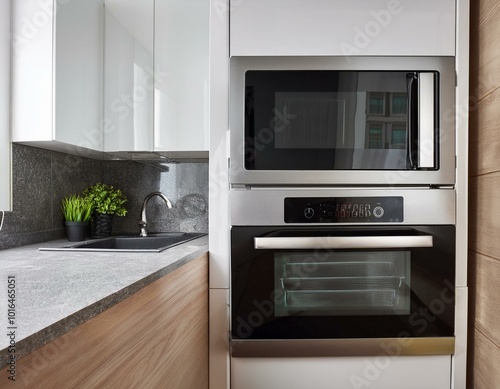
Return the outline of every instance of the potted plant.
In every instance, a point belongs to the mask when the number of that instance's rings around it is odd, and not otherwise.
[[[85,240],[85,233],[93,210],[92,203],[86,198],[79,195],[71,195],[62,199],[61,209],[64,215],[67,235],[69,241],[81,241]]]
[[[96,238],[106,237],[111,235],[114,215],[121,216],[125,216],[127,212],[125,205],[127,199],[121,190],[113,188],[113,186],[101,183],[96,183],[96,184],[88,187],[83,191],[82,195],[88,199],[92,203],[93,210],[90,222],[91,232],[91,237]]]

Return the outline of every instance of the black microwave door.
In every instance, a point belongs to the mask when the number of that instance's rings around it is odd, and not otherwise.
[[[261,70],[245,72],[245,169],[250,170],[400,170],[415,169],[418,165],[412,162],[418,143],[419,119],[417,115],[419,100],[419,73],[398,71],[280,71]],[[432,95],[435,91],[425,91]],[[438,116],[433,113],[432,120]],[[435,127],[430,133],[435,134]]]

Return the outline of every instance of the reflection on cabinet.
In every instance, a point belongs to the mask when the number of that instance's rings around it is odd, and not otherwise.
[[[208,388],[208,256],[206,254],[186,264],[97,316],[16,362],[16,382],[8,381],[6,369],[2,370],[2,388],[68,389],[73,388],[130,388],[197,389]]]
[[[155,0],[155,73],[157,74],[155,92],[155,150],[184,151],[197,151],[208,150],[208,76],[209,10],[210,2],[205,0]]]
[[[12,141],[89,156],[100,155],[94,151],[102,151],[102,122],[102,0],[43,1],[35,0],[17,0],[11,3],[13,7],[12,114]]]
[[[254,0],[250,1],[230,0],[231,21],[230,26],[230,51],[232,56],[269,55],[414,55],[418,56],[431,55],[439,55],[443,56],[455,54],[455,0],[422,0],[418,1],[406,0],[359,0],[355,1],[333,0]]]
[[[10,2],[3,0],[0,4],[0,210],[8,211],[11,210],[11,169],[10,134],[9,130],[10,120],[10,90],[10,42],[9,38],[10,32]],[[2,217],[0,215],[0,224]]]
[[[202,0],[140,0],[105,0],[106,11],[105,56],[105,119],[109,126],[104,132],[104,150],[111,152],[136,152],[148,151],[176,153],[208,151],[208,72],[209,2]]]
[[[153,24],[154,0],[105,0],[104,83],[104,115],[107,125],[104,134],[104,151],[153,151],[153,97],[154,81],[153,58]]]

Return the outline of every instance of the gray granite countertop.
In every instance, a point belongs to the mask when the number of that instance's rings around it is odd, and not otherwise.
[[[126,298],[149,284],[208,251],[208,235],[171,248],[159,253],[138,253],[39,251],[40,247],[58,247],[69,244],[66,240],[55,241],[0,251],[0,366],[4,366],[10,339],[7,335],[10,331],[15,331],[16,354],[19,358],[54,339]],[[15,314],[14,326],[8,322],[8,277],[15,277],[15,311],[11,315]]]

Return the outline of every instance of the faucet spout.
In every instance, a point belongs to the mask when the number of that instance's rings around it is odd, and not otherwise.
[[[146,227],[147,226],[146,209],[148,203],[151,198],[155,196],[158,196],[164,200],[168,208],[172,208],[172,205],[170,201],[167,197],[166,195],[161,192],[153,192],[146,196],[144,200],[141,213],[141,220],[139,221],[140,229],[140,235],[141,237],[145,237],[147,236],[147,232]]]

